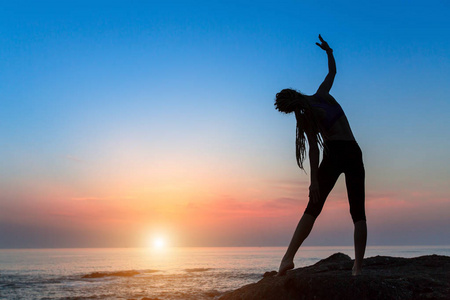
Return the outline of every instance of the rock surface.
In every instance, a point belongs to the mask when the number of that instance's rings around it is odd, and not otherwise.
[[[293,299],[300,300],[313,299],[317,300],[326,299],[344,299],[348,300],[357,299],[400,299],[404,300],[411,299],[435,299],[450,300],[450,257],[434,255],[411,258],[405,258],[378,256],[365,259],[362,276],[351,276],[353,262],[348,255],[337,253],[311,266],[291,270],[283,277],[272,276],[277,272],[266,272],[265,277],[256,283],[247,285],[236,290],[223,295],[219,300],[272,300]]]

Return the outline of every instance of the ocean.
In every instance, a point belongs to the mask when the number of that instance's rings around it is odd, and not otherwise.
[[[0,299],[140,299],[145,298],[165,300],[194,299],[218,299],[223,293],[260,280],[265,272],[277,269],[286,247],[258,247],[246,248],[178,248],[156,249],[127,248],[121,249],[0,249]],[[386,247],[367,247],[366,257],[379,255],[388,256],[413,257],[435,254],[450,256],[450,246],[416,246]],[[354,258],[353,247],[302,247],[295,258],[296,267],[310,265],[335,253],[342,252]]]

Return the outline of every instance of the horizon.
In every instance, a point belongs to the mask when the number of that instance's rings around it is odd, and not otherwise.
[[[147,251],[152,249],[147,245],[146,247],[83,247],[61,248],[0,248],[0,250],[90,250],[101,249],[105,250],[108,249],[114,250],[127,249],[139,249]],[[204,249],[227,248],[246,248],[250,249],[255,248],[286,248],[285,244],[280,246],[220,246],[222,247],[214,246],[168,246],[164,247],[164,251],[176,249],[182,249],[186,248],[193,249],[199,248]],[[435,248],[441,248],[439,247],[449,248],[450,245],[367,245],[367,248],[410,248],[415,247],[424,249]],[[346,248],[353,249],[354,245],[334,245],[320,246],[302,245],[301,249],[305,249],[306,250],[314,248]]]
[[[142,248],[161,240],[176,247],[261,247],[265,245],[287,246],[308,201],[309,164],[305,163],[306,174],[297,167],[295,157],[295,117],[277,112],[273,106],[275,94],[284,88],[292,87],[308,94],[314,93],[327,73],[327,57],[316,44],[319,33],[333,48],[337,66],[337,74],[331,93],[343,107],[357,141],[363,151],[366,174],[366,209],[368,228],[368,246],[450,245],[450,190],[449,133],[450,89],[450,20],[447,16],[450,4],[442,1],[378,2],[291,1],[255,3],[248,1],[179,1],[170,2],[50,1],[42,3],[19,1],[4,4],[0,16],[0,98],[2,102],[0,113],[0,249],[113,248]],[[342,174],[304,246],[352,245],[354,233]]]

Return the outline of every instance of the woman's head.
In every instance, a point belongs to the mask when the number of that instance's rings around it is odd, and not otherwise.
[[[288,114],[289,113],[295,112],[297,122],[296,139],[296,153],[297,163],[300,168],[303,169],[303,162],[306,156],[306,136],[315,137],[316,141],[315,141],[320,147],[322,144],[322,139],[320,133],[320,128],[317,121],[310,104],[304,95],[292,89],[284,89],[276,94],[275,107],[278,111]]]
[[[276,97],[274,105],[277,110],[286,114],[291,113],[297,110],[304,110],[306,102],[304,95],[292,89],[284,89],[275,95]]]

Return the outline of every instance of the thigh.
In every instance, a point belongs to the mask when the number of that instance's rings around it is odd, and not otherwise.
[[[313,203],[310,198],[305,212],[315,217],[317,217],[320,213],[329,194],[333,188],[341,172],[337,163],[332,159],[328,157],[324,157],[320,166],[318,170],[318,179],[320,191],[320,197],[318,203]]]
[[[348,167],[345,172],[345,176],[347,189],[348,198],[350,207],[350,211],[353,221],[354,222],[366,220],[365,211],[365,173],[364,166],[362,160],[362,156],[358,155],[349,162]]]
[[[320,199],[324,202],[335,185],[339,176],[342,172],[339,165],[339,162],[332,159],[325,158],[319,168],[318,173],[318,179],[320,191]]]

